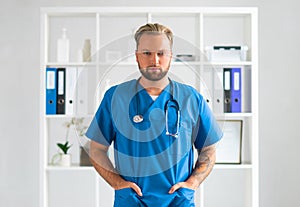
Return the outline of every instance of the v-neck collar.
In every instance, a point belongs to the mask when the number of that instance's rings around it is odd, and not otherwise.
[[[136,91],[137,89],[136,93],[141,93],[141,92],[144,94],[142,95],[147,94],[147,97],[152,100],[153,103],[161,97],[163,93],[165,93],[167,90],[170,94],[170,87],[171,83],[170,82],[165,86],[167,87],[164,87],[159,95],[157,95],[157,97],[154,101],[151,96],[147,91],[146,88],[145,88],[141,85],[139,81],[140,79],[140,78],[136,80],[137,82],[137,86]],[[173,81],[171,80],[169,79],[169,81]]]
[[[139,113],[146,117],[147,117],[153,108],[164,108],[164,105],[166,101],[166,100],[163,99],[169,99],[171,95],[170,88],[170,81],[169,83],[162,91],[155,100],[153,100],[149,93],[146,90],[139,82],[137,84],[137,95],[140,101],[139,102],[139,106],[136,106],[140,109]],[[165,94],[165,93],[169,93],[170,94]],[[136,80],[136,81],[140,81],[138,80],[140,79]]]

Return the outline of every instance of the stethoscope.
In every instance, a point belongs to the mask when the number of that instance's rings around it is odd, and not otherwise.
[[[166,102],[164,107],[165,115],[166,131],[166,135],[175,137],[176,138],[178,137],[180,124],[180,108],[178,103],[174,98],[174,87],[173,83],[169,77],[171,95],[171,99],[170,99]],[[171,133],[169,130],[168,118],[169,108],[171,107],[175,108],[176,112],[177,112],[176,131],[175,133]],[[138,94],[136,98],[137,113],[133,118],[133,122],[135,123],[139,123],[143,122],[144,118],[142,114],[141,115],[139,107],[140,101]],[[136,81],[135,90],[137,95],[138,92],[138,85],[140,78]]]

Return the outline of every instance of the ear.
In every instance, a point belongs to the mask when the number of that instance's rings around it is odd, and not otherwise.
[[[136,62],[138,62],[138,54],[137,49],[135,52]]]
[[[171,50],[169,54],[170,61],[172,61],[173,56],[173,52]]]

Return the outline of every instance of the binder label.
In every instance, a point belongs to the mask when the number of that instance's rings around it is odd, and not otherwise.
[[[234,88],[233,86],[234,90],[238,91],[236,90],[240,90],[240,76],[239,78],[240,74],[237,72],[235,72],[234,75]]]
[[[64,72],[62,71],[58,71],[58,95],[63,95],[64,93]]]
[[[46,89],[55,89],[55,71],[48,71],[47,74],[47,84]]]
[[[230,71],[224,71],[224,90],[230,90]]]

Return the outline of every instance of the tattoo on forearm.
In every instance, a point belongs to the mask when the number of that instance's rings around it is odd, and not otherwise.
[[[210,168],[211,166],[211,162],[212,164],[210,157],[206,155],[202,155],[201,157],[200,155],[196,163],[194,172],[193,174],[198,177],[199,176],[200,176],[207,173],[207,172]]]
[[[195,166],[195,168],[193,172],[193,175],[201,179],[201,178],[204,179],[210,172],[211,171],[214,164],[214,160],[212,156],[211,157],[211,153],[208,149],[208,151],[204,151],[200,152],[196,163]]]

